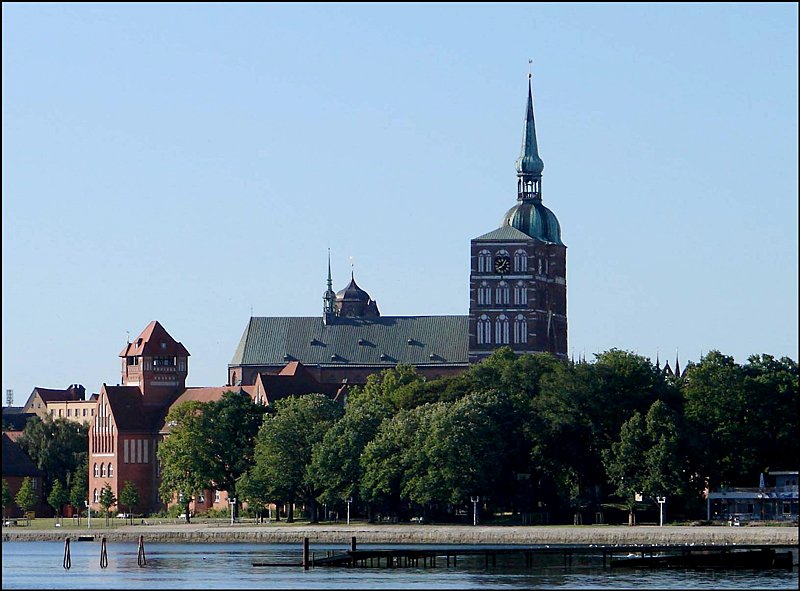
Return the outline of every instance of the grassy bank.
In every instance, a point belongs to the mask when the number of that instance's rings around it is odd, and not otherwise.
[[[374,525],[363,523],[344,524],[272,523],[268,524],[238,523],[234,525],[221,521],[187,524],[171,519],[148,521],[148,525],[126,525],[119,519],[106,528],[104,520],[92,520],[91,528],[82,519],[80,526],[65,519],[61,527],[55,527],[51,520],[33,520],[31,526],[2,527],[2,541],[28,541],[61,540],[66,537],[92,535],[97,540],[104,536],[109,541],[136,541],[141,534],[148,542],[231,542],[254,543],[301,543],[304,536],[317,543],[348,544],[354,535],[360,543],[386,544],[390,543],[413,544],[421,543],[456,544],[594,544],[604,545],[625,544],[758,544],[798,545],[798,531],[796,527],[758,526],[737,527],[717,526],[621,526],[601,525],[579,526],[496,526],[442,525]]]

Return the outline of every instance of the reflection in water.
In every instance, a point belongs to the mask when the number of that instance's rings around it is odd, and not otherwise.
[[[409,589],[418,588],[454,589],[531,588],[537,587],[581,589],[593,588],[660,589],[712,588],[743,589],[798,589],[798,569],[754,571],[671,570],[652,570],[602,569],[602,558],[575,557],[571,568],[566,568],[559,556],[535,557],[533,568],[525,568],[522,556],[499,556],[495,566],[486,567],[482,556],[459,558],[457,567],[445,567],[444,559],[437,561],[437,568],[315,568],[305,571],[299,567],[252,567],[254,562],[299,563],[302,553],[299,545],[194,543],[190,544],[146,544],[147,566],[140,569],[137,563],[137,546],[136,542],[108,544],[108,568],[100,569],[100,544],[96,542],[76,543],[71,547],[72,567],[68,572],[62,568],[63,542],[3,542],[2,547],[2,588],[95,589],[133,589],[150,588],[175,589],[203,587],[207,589],[268,587],[277,589],[302,588],[350,589],[357,588]],[[324,556],[328,551],[345,551],[346,545],[311,544],[315,556]],[[388,547],[363,544],[360,549]],[[436,545],[403,547],[432,548]]]

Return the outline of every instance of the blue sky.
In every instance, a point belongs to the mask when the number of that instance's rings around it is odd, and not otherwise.
[[[15,404],[22,404],[34,386],[57,388],[80,382],[93,392],[120,381],[119,350],[155,318],[192,353],[188,385],[220,385],[251,312],[259,317],[320,315],[329,247],[335,290],[345,287],[352,258],[357,282],[375,298],[383,315],[467,314],[470,239],[496,228],[516,197],[515,161],[519,153],[527,89],[528,59],[532,58],[537,133],[544,168],[543,201],[559,218],[568,254],[569,349],[577,358],[615,347],[685,363],[715,348],[743,363],[753,353],[798,357],[798,59],[797,4],[35,4],[2,4],[2,387],[15,389]]]

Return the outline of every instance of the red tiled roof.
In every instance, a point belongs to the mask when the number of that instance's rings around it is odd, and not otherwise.
[[[335,399],[341,384],[328,384],[318,382],[310,372],[300,362],[294,361],[289,363],[277,374],[259,373],[256,379],[256,383],[260,382],[264,390],[264,393],[270,404],[277,400],[288,396],[315,393],[321,393]]]
[[[188,388],[176,398],[162,414],[159,423],[161,433],[168,433],[171,426],[165,423],[165,419],[169,410],[176,405],[184,402],[193,401],[204,403],[215,402],[221,399],[223,394],[228,391],[249,396],[252,400],[255,386],[225,386],[221,387],[196,387]]]
[[[174,340],[158,321],[153,320],[147,326],[133,342],[127,344],[123,349],[119,355],[120,357],[139,356],[144,354],[153,355],[186,356],[190,355],[186,349],[181,343]],[[161,346],[162,342],[166,345],[163,349]]]

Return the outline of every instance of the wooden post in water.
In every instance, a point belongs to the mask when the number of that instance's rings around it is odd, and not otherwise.
[[[356,552],[357,542],[355,535],[354,537],[351,537],[351,543],[350,548],[352,552]]]
[[[304,570],[308,570],[310,566],[309,551],[309,538],[304,536],[303,541],[303,566]]]
[[[64,557],[63,560],[63,568],[67,570],[71,568],[70,540],[71,538],[67,537],[65,539]]]

